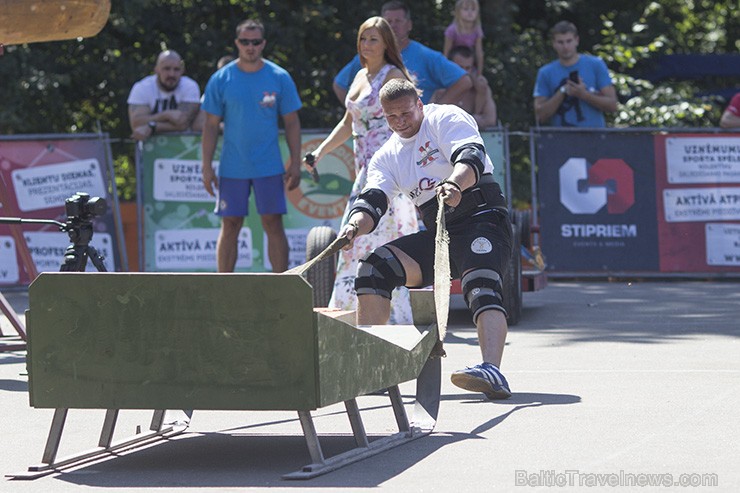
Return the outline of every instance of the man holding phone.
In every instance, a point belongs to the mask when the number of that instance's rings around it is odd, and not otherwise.
[[[539,69],[533,94],[536,120],[538,124],[562,127],[606,127],[604,112],[613,112],[617,110],[617,101],[616,92],[605,63],[598,57],[578,53],[579,36],[575,25],[567,21],[561,21],[551,29],[552,45],[559,58]]]

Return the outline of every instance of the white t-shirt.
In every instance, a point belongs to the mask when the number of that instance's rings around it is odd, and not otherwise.
[[[174,90],[170,92],[162,90],[157,84],[156,75],[150,75],[135,83],[130,92],[127,102],[130,105],[147,105],[153,114],[172,109],[177,109],[179,104],[184,103],[200,103],[200,92],[198,84],[192,79],[186,76],[182,76],[178,85]]]
[[[439,182],[449,177],[453,169],[450,159],[454,152],[464,144],[475,143],[484,145],[475,121],[469,114],[455,105],[425,104],[424,109],[424,117],[418,133],[410,138],[403,138],[395,133],[388,140],[373,156],[368,166],[368,176],[365,189],[381,189],[389,199],[400,193],[408,196],[417,206],[435,198],[435,188]],[[486,154],[484,173],[491,173],[494,167],[490,159]]]

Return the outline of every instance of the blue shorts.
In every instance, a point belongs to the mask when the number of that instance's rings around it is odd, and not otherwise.
[[[219,178],[216,205],[214,213],[219,216],[247,216],[249,212],[249,201],[251,190],[254,189],[256,207],[259,214],[286,214],[287,210],[283,174],[252,179]]]

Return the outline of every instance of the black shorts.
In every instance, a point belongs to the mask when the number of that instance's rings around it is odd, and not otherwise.
[[[483,268],[494,270],[503,277],[511,257],[512,241],[512,228],[508,213],[499,209],[481,213],[473,217],[461,219],[447,226],[450,239],[449,251],[451,278],[456,279],[471,270]],[[435,231],[426,230],[399,238],[389,243],[405,253],[419,264],[422,274],[422,286],[407,286],[413,288],[431,285],[434,281],[434,265]]]

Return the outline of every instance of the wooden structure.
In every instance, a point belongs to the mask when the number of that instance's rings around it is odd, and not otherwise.
[[[428,358],[437,339],[436,326],[353,326],[354,313],[313,309],[311,286],[299,275],[253,274],[83,273],[42,273],[29,287],[28,336],[29,393],[32,407],[56,409],[41,465],[13,477],[27,478],[37,477],[127,447],[185,431],[162,426],[165,409],[224,410],[295,410],[299,415],[312,463],[286,478],[310,478],[431,432],[436,421],[440,389],[440,360]],[[97,450],[62,460],[55,459],[68,409],[107,409]],[[344,401],[358,448],[328,459],[323,456],[310,411]],[[355,397],[387,388],[400,432],[370,441],[366,436]],[[117,415],[121,409],[154,409],[151,431],[118,444],[111,443]],[[417,402],[412,421],[407,418],[397,384],[417,378]]]
[[[0,45],[9,45],[38,42],[62,40],[94,36],[103,28],[107,21],[110,12],[111,4],[110,0],[0,0]]]

